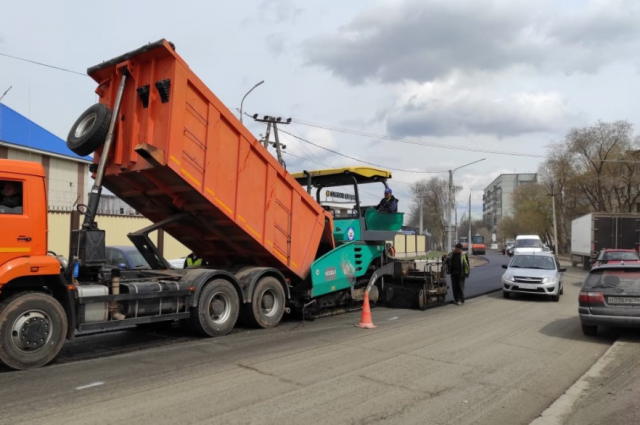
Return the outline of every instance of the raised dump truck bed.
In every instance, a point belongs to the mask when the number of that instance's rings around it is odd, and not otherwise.
[[[169,42],[161,40],[88,69],[88,73],[99,85],[96,91],[100,103],[113,110],[122,74],[127,74],[114,140],[104,178],[104,186],[156,224],[182,212],[189,213],[185,218],[167,225],[164,230],[186,246],[218,267],[247,264],[277,268],[289,277],[306,278],[323,236],[326,243],[333,247],[332,218],[289,174],[191,70]],[[93,161],[98,162],[103,149],[98,149]]]

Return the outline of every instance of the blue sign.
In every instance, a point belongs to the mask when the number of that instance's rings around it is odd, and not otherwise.
[[[349,241],[353,241],[355,238],[355,231],[353,227],[349,227],[347,230],[347,237]]]

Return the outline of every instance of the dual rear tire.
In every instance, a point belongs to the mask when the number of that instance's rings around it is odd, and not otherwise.
[[[242,318],[245,323],[253,327],[266,328],[276,327],[280,322],[284,314],[286,300],[283,286],[277,278],[267,276],[260,279],[255,287],[252,298],[252,302],[242,306]]]
[[[231,332],[240,316],[246,324],[257,327],[268,328],[278,326],[284,314],[286,300],[283,286],[277,278],[267,276],[260,279],[254,289],[251,303],[240,305],[240,300],[238,292],[232,283],[224,279],[215,279],[205,285],[199,296],[197,306],[193,311],[190,320],[191,327],[198,333],[205,336],[216,337],[225,335]]]

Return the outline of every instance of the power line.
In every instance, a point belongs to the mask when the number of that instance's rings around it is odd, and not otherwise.
[[[301,143],[301,146],[303,146],[305,150],[309,151],[314,159],[321,160],[325,159],[327,158],[323,158],[318,154],[320,153],[316,154],[316,151],[310,147],[303,143]],[[300,130],[295,125],[291,125],[291,126],[294,130],[300,137],[304,137],[304,136]]]
[[[283,152],[283,153],[297,158],[310,163],[315,163],[324,166],[331,167],[331,165],[316,161],[311,160],[291,153],[286,151]],[[373,197],[377,197],[378,196],[370,192],[360,189],[360,192],[368,195]]]
[[[537,154],[529,154],[521,152],[507,151],[500,151],[488,149],[476,148],[459,146],[455,146],[419,140],[402,139],[384,135],[378,135],[357,130],[343,128],[335,126],[316,123],[308,121],[292,118],[292,122],[312,127],[370,138],[389,141],[422,146],[472,152],[501,155],[547,159],[549,156]],[[598,159],[594,162],[631,163],[640,163],[638,160],[610,159]]]
[[[85,73],[83,73],[51,65],[40,62],[27,59],[7,54],[3,53],[0,53],[0,56],[2,56],[34,64],[66,72],[74,74],[81,75],[85,77],[89,76]]]
[[[283,153],[288,155],[302,160],[309,163],[313,163],[324,166],[330,167],[330,165],[316,161],[293,154],[292,153],[287,151],[283,151]]]
[[[525,157],[546,158],[544,155],[529,154],[518,152],[500,151],[485,149],[449,145],[432,142],[428,142],[415,140],[402,139],[384,135],[378,135],[357,130],[347,129],[329,125],[320,124],[292,118],[293,121],[299,124],[322,129],[370,138],[409,144],[432,147],[473,152],[474,152]]]
[[[290,133],[284,130],[279,130],[295,138],[310,144],[319,148],[350,159],[378,167],[404,172],[423,174],[432,174],[445,173],[448,171],[421,171],[401,169],[393,167],[377,164],[344,154],[328,148],[321,146],[306,139],[301,138]]]

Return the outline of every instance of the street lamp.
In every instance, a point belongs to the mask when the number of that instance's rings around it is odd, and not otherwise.
[[[553,219],[554,241],[554,253],[557,257],[558,253],[558,245],[557,226],[556,222],[555,203],[555,197],[556,193],[554,190],[554,185],[555,184],[551,183],[551,194],[547,195],[552,197],[552,209]]]
[[[456,171],[460,169],[468,166],[485,160],[487,158],[482,158],[484,159],[477,160],[459,167],[449,171],[449,178],[448,205],[449,209],[448,214],[449,214],[448,221],[449,226],[448,227],[448,252],[451,252],[452,234],[451,230],[452,224],[451,222],[453,213],[452,191],[453,185],[453,175]]]
[[[468,213],[469,228],[468,233],[468,246],[471,247],[472,246],[471,241],[472,236],[471,227],[472,220],[471,219],[471,192],[476,188],[483,187],[478,185],[477,185],[470,188],[469,200]],[[471,250],[470,248],[468,249]]]
[[[245,99],[255,88],[264,83],[264,79],[253,86],[243,97],[241,102],[240,113],[240,118],[241,124],[243,121],[243,103]]]

